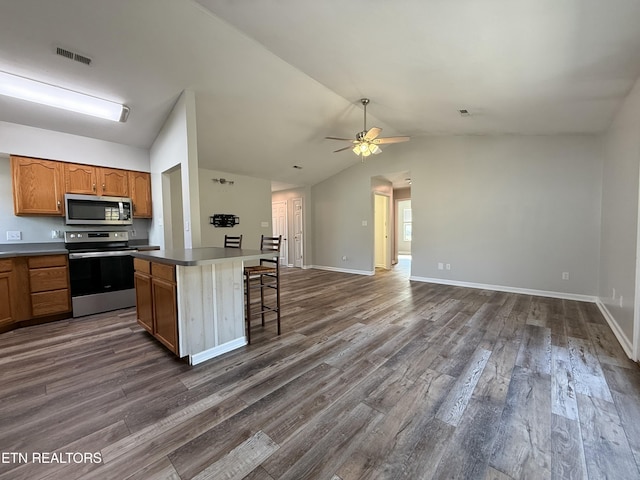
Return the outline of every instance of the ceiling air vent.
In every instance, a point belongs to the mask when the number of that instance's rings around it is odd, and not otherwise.
[[[75,61],[84,64],[88,66],[91,64],[92,60],[91,58],[85,56],[57,46],[56,50],[56,54]]]

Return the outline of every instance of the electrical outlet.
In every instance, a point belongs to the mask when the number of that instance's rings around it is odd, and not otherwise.
[[[7,240],[11,240],[13,241],[22,239],[22,236],[21,231],[8,231],[7,230],[6,235]]]
[[[565,280],[569,280],[569,272],[562,272],[562,279]]]
[[[442,262],[438,262],[438,270],[443,270],[444,268],[444,264]]]
[[[447,263],[445,267],[446,269],[447,270],[451,270],[451,264]]]
[[[342,261],[347,261],[348,257],[347,259],[347,256],[342,256]]]

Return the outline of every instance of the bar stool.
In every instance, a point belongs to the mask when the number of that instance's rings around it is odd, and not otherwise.
[[[243,238],[242,234],[238,236],[235,236],[225,235],[224,243],[224,247],[227,248],[237,248],[241,249],[242,247],[242,238]]]
[[[276,314],[277,322],[277,335],[281,334],[280,313],[280,303],[279,254],[282,240],[282,236],[274,237],[267,237],[262,234],[260,245],[262,251],[269,251],[274,253],[273,259],[260,259],[260,264],[255,266],[248,266],[244,268],[244,272],[246,305],[247,342],[251,344],[251,321],[252,317],[251,300],[251,289],[260,289],[261,300],[260,301],[260,313],[263,327],[265,324],[265,313],[272,312]],[[265,304],[265,289],[270,289],[275,290],[275,306]]]

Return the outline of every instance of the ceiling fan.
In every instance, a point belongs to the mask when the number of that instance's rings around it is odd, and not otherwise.
[[[357,155],[361,156],[362,160],[372,154],[378,154],[382,151],[378,145],[406,142],[410,140],[410,136],[382,137],[378,137],[382,130],[380,127],[373,127],[367,130],[366,121],[366,108],[370,101],[368,98],[362,98],[361,102],[364,107],[364,128],[362,132],[357,133],[355,139],[350,139],[338,137],[325,137],[325,139],[346,141],[353,144],[333,152],[335,153],[351,149]]]

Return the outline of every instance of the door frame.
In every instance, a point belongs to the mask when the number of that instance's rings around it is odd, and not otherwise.
[[[381,192],[374,192],[374,227],[373,231],[374,239],[374,243],[373,262],[374,268],[379,267],[387,269],[391,269],[391,260],[392,256],[391,247],[391,236],[390,232],[391,220],[391,214],[390,210],[391,196]],[[380,263],[378,263],[378,241],[384,242],[381,247],[384,257]],[[379,229],[379,214],[382,213],[386,224]],[[379,204],[378,197],[383,201],[381,207]],[[381,208],[385,209],[381,212],[378,210]],[[383,235],[379,238],[379,234]]]
[[[288,235],[288,204],[286,200],[280,201],[272,201],[272,231],[273,236],[277,236],[282,235],[282,241],[280,251],[280,265],[289,266],[288,261],[289,256],[287,239]],[[284,220],[282,223],[282,232],[277,227],[279,223],[274,215],[275,209],[279,206],[283,206],[284,214]]]

